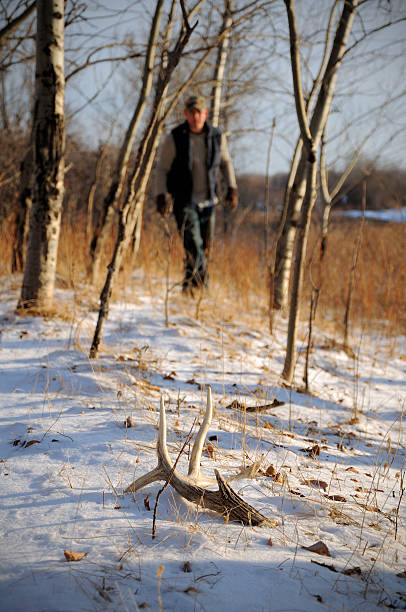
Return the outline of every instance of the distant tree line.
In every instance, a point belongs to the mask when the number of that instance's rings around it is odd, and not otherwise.
[[[358,163],[351,176],[344,184],[337,198],[335,209],[360,209],[362,198],[362,181],[367,180],[367,209],[372,210],[406,207],[406,169],[391,167],[381,167],[367,160],[363,160]],[[67,135],[64,213],[65,220],[74,220],[87,211],[87,196],[94,181],[99,150],[89,146],[76,137]],[[27,146],[27,135],[16,125],[9,125],[8,129],[0,132],[0,221],[12,220],[19,198],[21,174],[21,162],[24,158]],[[237,177],[238,181],[241,207],[259,210],[264,206],[265,194],[265,175],[245,173]],[[112,145],[105,148],[100,175],[95,185],[94,210],[94,222],[96,221],[111,181],[114,161],[117,155],[117,148]],[[278,173],[271,176],[270,185],[270,203],[271,215],[281,211],[288,173]],[[334,184],[341,174],[332,169],[329,173],[329,183]]]

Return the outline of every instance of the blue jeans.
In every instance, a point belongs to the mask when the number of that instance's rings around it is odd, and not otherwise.
[[[180,210],[175,208],[174,212],[179,232],[182,236],[185,253],[185,272],[183,284],[184,288],[191,287],[208,286],[207,259],[210,246],[213,237],[215,221],[215,209],[214,205],[203,208],[202,209],[193,203]]]

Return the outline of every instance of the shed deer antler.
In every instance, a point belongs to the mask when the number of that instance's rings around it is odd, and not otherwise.
[[[217,492],[201,486],[202,479],[200,473],[200,460],[206,435],[211,423],[213,410],[212,403],[211,388],[208,386],[207,397],[207,405],[205,417],[194,442],[189,465],[188,476],[184,477],[175,469],[168,452],[166,440],[166,419],[164,401],[161,396],[159,428],[157,446],[158,463],[157,467],[135,480],[124,492],[129,493],[134,493],[149,484],[158,480],[163,480],[172,486],[182,497],[203,507],[214,511],[224,516],[228,520],[254,525],[272,524],[276,522],[269,519],[247,503],[231,488],[216,469],[215,473],[218,486]]]

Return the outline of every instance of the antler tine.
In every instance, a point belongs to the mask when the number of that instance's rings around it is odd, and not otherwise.
[[[194,443],[189,463],[188,476],[193,479],[198,480],[200,476],[200,462],[203,448],[207,433],[212,421],[213,411],[211,386],[207,386],[207,400],[205,416],[202,424],[199,430]]]
[[[158,465],[162,467],[162,458],[170,467],[172,464],[167,447],[167,435],[166,418],[166,414],[163,396],[161,394],[160,403],[160,408],[159,427],[157,445],[158,461]]]
[[[167,445],[166,417],[163,396],[160,401],[160,409],[159,428],[157,446],[158,466],[133,482],[124,492],[133,493],[145,486],[157,480],[162,480],[169,484],[185,499],[202,507],[215,511],[231,520],[253,525],[271,524],[273,522],[244,501],[224,480],[219,473],[215,471],[218,487],[217,492],[199,485],[200,461],[205,438],[212,419],[212,404],[211,387],[207,389],[207,404],[205,417],[198,433],[193,447],[189,470],[189,476],[183,476],[175,469],[176,465],[172,463],[168,452]]]
[[[163,397],[161,395],[160,402],[160,409],[159,426],[157,444],[158,465],[154,469],[143,475],[131,483],[124,491],[124,493],[134,493],[140,489],[158,480],[165,480],[165,474],[162,459],[163,459],[169,464],[171,464],[167,447],[167,439],[166,416]]]

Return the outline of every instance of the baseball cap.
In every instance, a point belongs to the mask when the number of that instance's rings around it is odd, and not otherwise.
[[[189,110],[193,109],[193,108],[198,110],[201,111],[205,110],[207,107],[205,99],[202,96],[198,95],[191,95],[186,99],[185,104],[185,108]]]

